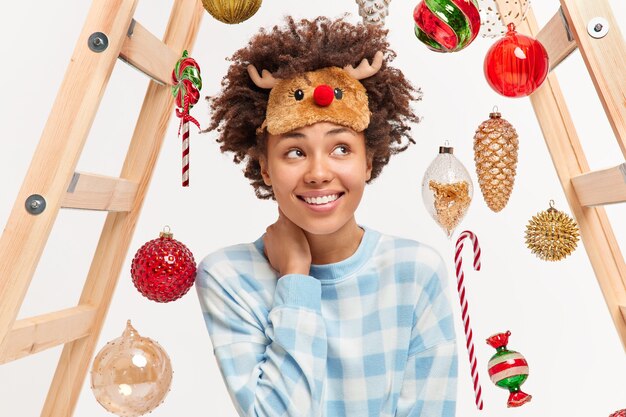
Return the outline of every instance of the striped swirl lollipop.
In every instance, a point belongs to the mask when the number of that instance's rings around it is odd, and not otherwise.
[[[414,8],[415,33],[416,37],[430,49],[437,52],[456,52],[468,46],[476,37],[480,30],[481,22],[477,0],[423,0]]]
[[[189,187],[189,121],[193,123],[200,129],[199,122],[189,114],[189,110],[198,102],[202,85],[202,81],[200,73],[200,67],[194,59],[188,56],[188,51],[184,50],[181,58],[178,60],[172,73],[172,93],[175,98],[177,108],[176,115],[181,119],[178,133],[183,132],[182,139],[182,187]]]
[[[532,396],[521,391],[520,387],[528,377],[529,369],[527,361],[520,353],[507,349],[508,339],[512,332],[508,331],[505,333],[498,333],[486,339],[487,343],[497,350],[488,363],[488,372],[491,379],[496,385],[510,391],[510,395],[507,404],[508,407],[518,407],[530,401]]]

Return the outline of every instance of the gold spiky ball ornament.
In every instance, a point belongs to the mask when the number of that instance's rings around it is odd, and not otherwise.
[[[543,260],[550,261],[558,261],[563,259],[570,254],[576,249],[579,238],[579,231],[578,226],[574,219],[565,213],[554,208],[554,203],[551,199],[549,209],[539,213],[531,218],[526,228],[526,245],[536,256]]]
[[[203,5],[207,12],[216,19],[224,23],[231,24],[238,24],[252,17],[257,12],[261,5],[262,0],[202,0]]]
[[[479,185],[484,199],[488,207],[495,212],[501,211],[507,204],[513,189],[518,159],[518,136],[514,127],[506,120],[502,118],[495,106],[493,112],[489,114],[489,119],[481,123],[477,129],[474,138],[474,157]]]

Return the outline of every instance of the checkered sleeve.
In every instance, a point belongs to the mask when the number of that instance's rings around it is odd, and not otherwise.
[[[425,268],[430,276],[421,287],[421,291],[414,312],[414,320],[404,377],[395,417],[454,417],[456,404],[457,368],[458,362],[452,311],[449,299],[445,291],[445,284],[447,276],[445,265],[440,256],[430,256],[433,267]]]
[[[258,309],[267,311],[267,306],[254,305],[254,298],[240,288],[235,288],[238,277],[224,276],[224,267],[217,273],[203,267],[198,269],[197,290],[221,374],[238,414],[242,417],[299,417],[320,416],[322,412],[321,401],[326,369],[327,346],[325,325],[320,311],[321,297],[321,283],[311,276],[292,274],[281,277],[276,284],[273,303],[267,315],[267,321],[259,319]]]

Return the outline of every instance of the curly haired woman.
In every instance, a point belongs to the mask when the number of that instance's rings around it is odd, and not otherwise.
[[[222,377],[240,416],[450,417],[455,415],[457,360],[452,313],[446,293],[446,267],[437,251],[422,243],[383,234],[357,223],[354,216],[366,184],[378,176],[393,154],[404,151],[411,143],[409,123],[419,121],[410,108],[411,101],[422,98],[400,71],[387,65],[396,55],[390,50],[384,29],[373,25],[352,25],[343,19],[331,20],[321,17],[312,21],[287,19],[286,25],[260,31],[245,47],[234,54],[220,94],[211,100],[212,120],[209,130],[218,130],[222,152],[233,152],[235,163],[245,163],[245,173],[259,198],[276,200],[279,217],[256,242],[224,248],[206,257],[199,265],[196,288]]]

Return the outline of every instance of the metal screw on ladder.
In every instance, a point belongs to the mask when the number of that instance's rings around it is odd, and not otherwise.
[[[98,53],[102,52],[107,49],[108,45],[108,37],[104,33],[100,32],[96,32],[91,34],[88,40],[88,45],[91,50]]]
[[[28,212],[33,215],[37,215],[41,213],[45,210],[46,206],[46,202],[43,196],[37,194],[33,194],[28,197],[25,203],[25,207]]]
[[[608,33],[609,29],[609,25],[608,21],[604,18],[600,17],[595,17],[588,22],[587,29],[589,35],[594,38],[597,39],[603,38]]]

